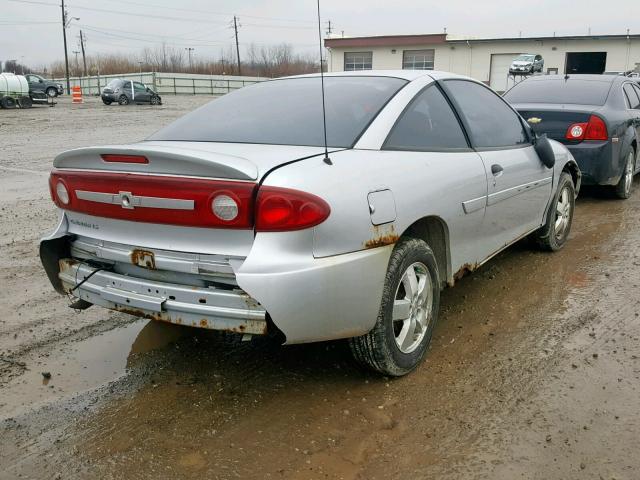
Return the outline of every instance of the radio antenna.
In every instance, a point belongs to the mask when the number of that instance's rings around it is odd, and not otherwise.
[[[317,16],[318,30],[320,62],[320,75],[321,79],[322,101],[323,130],[324,138],[324,163],[331,165],[333,164],[328,154],[327,130],[326,123],[326,118],[325,95],[324,84],[323,65],[321,24],[320,9],[320,0],[317,0]]]

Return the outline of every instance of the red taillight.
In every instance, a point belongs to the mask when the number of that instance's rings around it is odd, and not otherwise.
[[[261,187],[258,193],[256,207],[256,220],[255,225],[257,231],[289,231],[305,229],[318,225],[328,218],[330,211],[330,207],[323,199],[308,193],[295,190],[276,187]]]
[[[148,165],[149,161],[145,156],[137,155],[107,154],[102,154],[101,157],[105,162],[116,163],[146,164]]]
[[[595,115],[591,115],[587,128],[585,136],[585,140],[608,140],[608,133],[606,125],[604,121],[599,117]]]
[[[595,115],[591,115],[588,122],[578,123],[571,124],[567,130],[565,137],[568,140],[578,141],[587,140],[608,140],[608,134],[605,122],[599,117]]]
[[[575,123],[570,125],[566,133],[565,138],[569,140],[583,140],[587,129],[588,123]]]
[[[58,207],[68,210],[95,216],[139,222],[201,227],[248,229],[253,227],[253,201],[256,184],[248,182],[148,175],[125,173],[65,171],[54,170],[50,177],[50,189],[52,197]],[[60,197],[57,190],[60,183],[64,186],[69,198],[66,203]],[[233,200],[233,205],[227,200]]]

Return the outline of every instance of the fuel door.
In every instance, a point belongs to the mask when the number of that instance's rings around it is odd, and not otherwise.
[[[373,225],[379,225],[389,223],[396,220],[396,207],[394,197],[392,191],[387,189],[370,192],[368,195],[368,203],[371,219]]]

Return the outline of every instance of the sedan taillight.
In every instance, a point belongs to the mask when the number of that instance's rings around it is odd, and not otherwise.
[[[578,123],[571,124],[567,130],[565,137],[568,140],[576,141],[589,140],[608,140],[608,133],[606,125],[603,119],[595,115],[591,115],[588,122]]]
[[[311,194],[291,189],[276,187],[261,187],[258,193],[256,205],[256,219],[255,223],[256,231],[290,231],[306,229],[318,225],[328,218],[331,210],[328,204],[321,198]]]

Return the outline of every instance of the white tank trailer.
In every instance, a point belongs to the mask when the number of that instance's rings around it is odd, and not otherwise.
[[[22,108],[30,108],[32,105],[32,101],[29,94],[29,86],[25,77],[21,75],[16,75],[12,73],[0,73],[0,108],[14,108],[18,106]]]

